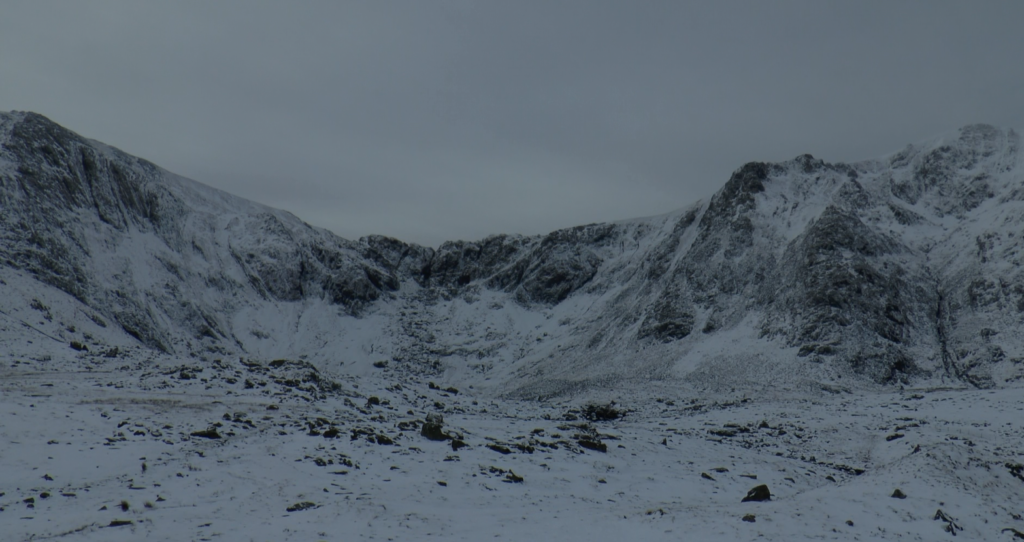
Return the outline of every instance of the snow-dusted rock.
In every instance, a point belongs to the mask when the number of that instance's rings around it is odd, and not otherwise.
[[[375,235],[352,242],[305,224],[292,215],[217,191],[75,134],[35,113],[0,113],[0,270],[2,311],[11,322],[33,313],[26,300],[69,296],[56,320],[66,326],[114,323],[98,343],[135,339],[155,349],[207,359],[223,355],[305,357],[322,366],[340,363],[353,373],[370,370],[371,362],[389,358],[412,372],[443,373],[453,382],[482,376],[500,392],[528,397],[556,395],[584,387],[680,378],[708,388],[755,384],[894,382],[934,379],[995,386],[1024,378],[1024,278],[1020,266],[1024,248],[1024,171],[1016,132],[976,125],[880,159],[853,164],[829,164],[807,155],[779,164],[751,163],[740,168],[711,199],[670,215],[560,230],[544,236],[493,236],[476,242],[451,241],[434,250]]]

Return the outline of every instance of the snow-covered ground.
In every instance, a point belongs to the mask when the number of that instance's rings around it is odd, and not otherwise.
[[[155,355],[137,346],[102,352],[77,351],[42,338],[34,355],[0,356],[0,536],[4,540],[591,540],[940,540],[955,534],[967,540],[1009,540],[1024,527],[1024,472],[1024,406],[1020,389],[871,389],[848,392],[781,392],[769,388],[709,396],[673,380],[617,391],[614,396],[621,419],[588,421],[582,411],[590,400],[608,401],[609,394],[547,402],[498,400],[483,387],[449,389],[449,383],[424,381],[393,362],[360,376],[335,374],[300,361],[222,359],[211,364]],[[420,433],[428,414],[443,414],[443,433],[466,444],[455,451],[451,440],[432,441]],[[770,502],[740,502],[750,489],[764,483],[771,490]],[[6,329],[26,343],[37,331]],[[210,428],[221,438],[194,435]],[[898,488],[907,498],[891,497]]]
[[[944,539],[1009,540],[1024,530],[1024,340],[1024,158],[1016,132],[976,125],[877,160],[845,166],[804,156],[779,164],[750,163],[738,169],[714,197],[668,215],[567,229],[536,237],[502,235],[430,249],[374,236],[351,242],[304,224],[294,216],[204,187],[25,112],[0,115],[0,540],[425,540],[647,540]],[[585,406],[611,402],[623,417],[587,420]],[[765,484],[772,500],[741,503],[749,490]]]

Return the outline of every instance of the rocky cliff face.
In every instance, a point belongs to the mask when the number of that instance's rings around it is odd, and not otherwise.
[[[151,164],[75,134],[35,113],[4,115],[1,158],[6,164],[0,180],[0,259],[8,266],[26,271],[44,283],[64,291],[115,321],[124,331],[148,345],[163,350],[180,350],[176,343],[195,341],[213,344],[230,338],[227,322],[234,307],[244,298],[296,301],[315,296],[341,306],[348,314],[357,314],[384,293],[398,289],[398,278],[386,267],[363,255],[367,248],[307,226],[289,214],[253,204],[175,176]]]
[[[806,155],[781,164],[750,163],[740,168],[710,200],[662,217],[570,228],[542,236],[494,236],[477,242],[448,242],[434,250],[375,235],[353,242],[307,225],[290,215],[216,191],[69,131],[34,113],[7,113],[0,118],[0,272],[28,278],[73,298],[77,312],[62,317],[68,324],[84,317],[105,321],[151,348],[203,358],[226,354],[300,356],[363,371],[373,359],[389,358],[409,369],[459,376],[481,372],[506,392],[534,396],[627,380],[678,379],[706,386],[793,376],[814,381],[895,383],[913,379],[936,379],[988,386],[1019,381],[1024,370],[1024,277],[1020,268],[1024,230],[1024,169],[1015,132],[972,125],[949,137],[914,146],[886,158],[854,164],[829,164]],[[0,300],[9,319],[25,309]]]

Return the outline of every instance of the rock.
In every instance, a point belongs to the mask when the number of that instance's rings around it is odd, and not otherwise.
[[[510,470],[506,475],[503,482],[510,483],[523,483],[524,478],[515,474],[515,473]]]
[[[711,481],[715,481],[715,479],[709,474],[705,472],[702,472],[701,474],[701,478],[706,479]]]
[[[1024,532],[1019,531],[1014,528],[1006,528],[1000,531],[1004,533],[1009,532],[1013,534],[1014,538],[1024,539]]]
[[[314,503],[306,501],[294,504],[286,509],[287,512],[292,512],[301,511],[309,509],[317,508],[317,505]]]
[[[132,525],[134,521],[128,520],[112,520],[108,525],[108,527],[114,527]]]
[[[189,434],[194,437],[198,437],[210,439],[222,439],[221,435],[217,432],[215,428],[212,427],[205,430],[196,431]]]
[[[894,491],[891,495],[892,498],[902,499],[906,499],[907,495],[904,493],[898,488],[894,490]]]
[[[78,351],[88,351],[88,347],[85,345],[77,341],[71,341],[70,343],[70,347],[75,350]]]
[[[887,441],[891,441],[899,439],[904,437],[905,435],[901,433],[894,433],[885,437],[886,442]]]
[[[463,441],[459,439],[453,439],[451,442],[451,446],[453,451],[458,451],[459,449],[467,446],[467,444]]]
[[[642,323],[637,335],[638,340],[653,336],[656,340],[665,343],[684,338],[690,334],[695,322],[694,315],[681,308],[677,300],[670,298],[663,298],[656,302]]]
[[[755,487],[748,491],[747,495],[743,498],[741,502],[757,501],[758,502],[771,500],[771,494],[767,485],[763,484]]]
[[[1009,471],[1012,476],[1021,480],[1024,481],[1024,464],[1016,464],[1008,462],[1004,465]]]
[[[608,421],[618,419],[623,414],[618,409],[614,408],[614,402],[603,405],[591,404],[586,406],[582,413],[584,418],[590,421]]]
[[[944,530],[956,537],[956,531],[963,531],[963,528],[956,523],[954,518],[946,514],[939,508],[932,519],[936,520],[940,520],[945,522]]]
[[[331,427],[331,428],[323,432],[322,437],[329,439],[337,438],[340,433],[339,429],[335,428],[336,427]]]
[[[421,435],[430,440],[437,441],[442,441],[450,439],[450,436],[443,432],[443,418],[440,414],[433,413],[426,415],[426,420],[421,429]]]
[[[605,453],[607,452],[607,445],[603,442],[587,439],[579,439],[578,443],[581,447]]]
[[[513,453],[511,449],[505,446],[497,444],[488,444],[487,447],[492,450],[500,453],[506,455]]]
[[[742,521],[747,522],[754,523],[756,520],[756,516],[753,514],[747,514],[742,517]]]
[[[375,432],[373,429],[365,428],[352,428],[351,431],[351,435],[350,440],[354,441],[360,438],[365,436],[369,442],[374,442]]]

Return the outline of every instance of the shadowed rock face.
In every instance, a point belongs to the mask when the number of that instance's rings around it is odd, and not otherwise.
[[[772,325],[771,319],[765,320],[764,334],[783,334],[790,345],[802,347],[798,354],[820,362],[822,356],[845,356],[856,371],[867,373],[877,380],[902,379],[918,370],[909,353],[903,350],[904,343],[914,341],[915,322],[929,322],[936,299],[927,277],[916,274],[895,262],[909,250],[895,240],[868,227],[857,216],[830,205],[816,221],[788,246],[783,256],[775,285],[777,291],[771,311],[788,324],[784,326]]]
[[[652,311],[643,321],[638,333],[638,339],[652,337],[663,342],[669,342],[687,337],[692,332],[695,321],[694,315],[687,311],[686,303],[682,301],[677,297],[670,296],[663,298],[652,307]]]
[[[82,219],[98,222],[113,233],[125,232],[131,226],[145,232],[176,230],[172,217],[163,211],[157,194],[145,190],[138,182],[139,175],[156,175],[157,168],[147,162],[131,158],[116,162],[100,159],[95,148],[82,138],[36,114],[29,113],[9,122],[10,132],[3,144],[3,154],[14,166],[14,172],[2,177],[2,204],[0,256],[8,265],[29,271],[42,282],[57,287],[85,303],[94,302],[98,296],[106,299],[108,312],[129,334],[150,345],[162,349],[166,348],[150,315],[132,293],[120,290],[97,292],[90,265],[91,249]]]
[[[444,342],[443,318],[429,312],[434,304],[461,299],[470,304],[484,291],[540,315],[562,307],[558,357],[520,348],[536,374],[571,387],[579,367],[597,367],[596,373],[620,371],[624,355],[639,374],[656,374],[640,352],[652,346],[665,361],[752,324],[765,349],[784,352],[798,363],[850,372],[878,382],[898,382],[918,377],[960,378],[984,387],[1012,377],[1024,356],[1019,330],[1024,324],[1024,177],[1017,134],[985,126],[967,126],[954,138],[910,147],[883,161],[833,165],[806,155],[781,164],[751,163],[741,167],[709,201],[665,217],[573,227],[541,236],[497,235],[475,242],[453,241],[432,249],[377,235],[351,242],[305,224],[289,214],[242,200],[170,174],[150,163],[81,137],[32,112],[0,114],[0,265],[21,270],[83,302],[147,345],[164,350],[233,349],[242,345],[231,324],[238,311],[255,303],[327,303],[351,318],[378,312],[393,302],[424,309],[430,316],[394,318],[402,355],[436,366],[453,356],[485,361],[510,343],[500,338],[477,350]],[[482,323],[459,324],[471,330]]]
[[[398,280],[388,269],[361,256],[356,245],[304,225],[286,214],[243,202],[241,211],[231,208],[234,198],[200,186],[204,199],[196,202],[193,183],[180,184],[154,165],[77,136],[36,113],[8,115],[2,154],[13,167],[0,178],[0,197],[3,204],[0,256],[5,264],[32,273],[38,280],[56,287],[113,318],[128,333],[151,346],[168,351],[170,332],[159,321],[166,317],[182,326],[194,339],[223,340],[224,306],[202,299],[202,291],[213,290],[223,297],[243,292],[278,301],[296,301],[312,296],[325,298],[354,314],[398,285]],[[157,289],[139,288],[153,271],[142,262],[148,260],[166,282]],[[134,245],[139,236],[146,239],[143,246]]]

